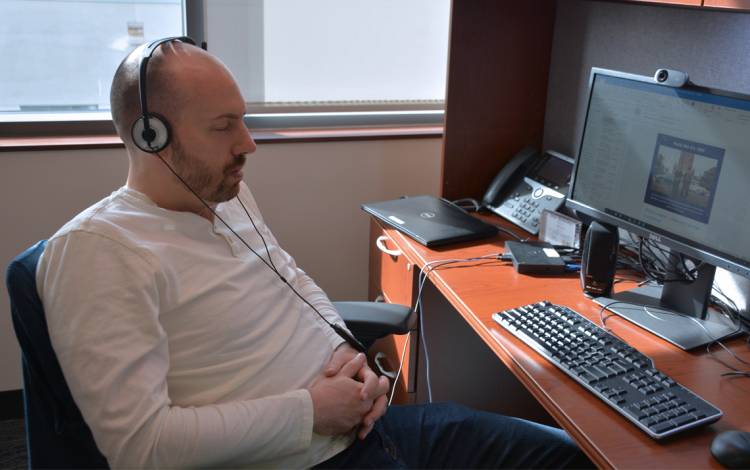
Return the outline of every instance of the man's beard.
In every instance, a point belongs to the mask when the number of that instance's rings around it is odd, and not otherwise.
[[[239,192],[239,182],[229,182],[230,173],[244,165],[246,159],[245,155],[235,156],[234,161],[225,167],[220,175],[212,174],[210,167],[198,159],[191,156],[175,138],[171,144],[172,150],[172,164],[175,171],[201,198],[208,202],[218,203],[227,201],[237,196]]]

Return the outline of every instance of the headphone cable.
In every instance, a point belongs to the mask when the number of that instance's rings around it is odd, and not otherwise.
[[[247,210],[237,194],[236,198],[245,211],[253,226],[263,242],[268,256],[269,261],[267,261],[255,250],[194,190],[164,159],[159,152],[154,152],[155,154],[189,191],[218,219],[258,258],[270,269],[274,272],[283,283],[291,289],[293,293],[315,312],[319,317],[343,339],[355,349],[361,352],[366,352],[365,346],[350,333],[339,325],[329,321],[321,314],[317,308],[301,295],[277,269],[273,263],[269,250],[264,238]]]
[[[261,232],[256,225],[253,219],[250,215],[248,210],[238,195],[236,198],[242,207],[248,218],[252,224],[255,230],[259,235],[264,246],[268,257],[268,261],[269,261],[274,271],[278,274],[279,272],[274,263],[270,254],[270,251],[263,236]]]

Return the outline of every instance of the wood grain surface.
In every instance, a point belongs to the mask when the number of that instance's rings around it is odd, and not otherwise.
[[[510,264],[496,261],[467,263],[472,267],[437,269],[429,278],[478,336],[513,373],[547,411],[579,444],[600,468],[722,468],[710,455],[709,446],[714,436],[721,431],[735,429],[750,431],[750,379],[721,377],[728,370],[702,349],[687,353],[618,317],[607,319],[607,326],[628,343],[653,359],[659,369],[722,410],[725,416],[717,423],[661,441],[653,440],[530,348],[495,324],[491,317],[492,313],[517,306],[544,300],[570,307],[600,325],[600,307],[582,294],[577,274],[560,277],[531,276],[518,274]],[[444,259],[477,257],[502,252],[505,239],[503,235],[481,242],[459,244],[441,249],[428,249],[393,229],[381,228],[418,271],[427,262]],[[735,339],[725,344],[740,357],[750,362],[750,351],[744,339]],[[716,355],[738,367],[743,368],[725,352]],[[620,290],[632,287],[634,282],[618,284]],[[510,225],[494,219],[495,223]]]

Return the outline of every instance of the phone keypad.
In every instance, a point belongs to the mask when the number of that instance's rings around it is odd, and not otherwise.
[[[497,214],[509,220],[532,234],[538,234],[541,214],[544,209],[553,210],[557,210],[562,204],[565,198],[555,195],[556,192],[532,180],[530,185],[528,180],[516,188],[505,201],[501,206],[490,208]]]
[[[519,202],[511,216],[516,218],[525,224],[528,222],[532,227],[538,227],[540,213],[539,206],[539,202],[531,198],[527,197],[523,199],[518,198]]]

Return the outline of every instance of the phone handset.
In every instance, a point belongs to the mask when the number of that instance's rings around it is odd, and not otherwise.
[[[509,161],[505,165],[497,174],[489,186],[482,200],[482,206],[488,208],[498,206],[502,201],[503,197],[508,189],[518,178],[522,176],[539,154],[538,150],[532,147],[526,147],[520,151]]]

